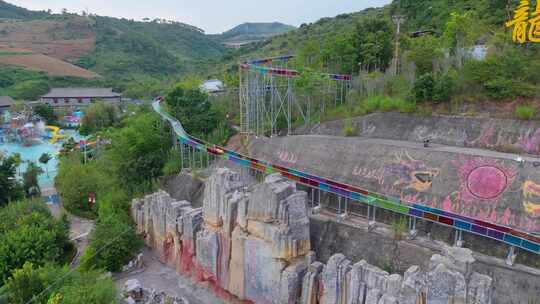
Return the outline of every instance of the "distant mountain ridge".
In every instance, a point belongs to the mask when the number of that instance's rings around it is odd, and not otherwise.
[[[36,19],[42,18],[48,16],[48,13],[43,11],[31,11],[24,8],[13,5],[2,0],[0,0],[0,19],[21,19],[25,20]]]
[[[264,40],[274,36],[292,31],[296,29],[296,27],[278,22],[272,22],[270,23],[244,23],[237,26],[221,34],[215,36],[219,41],[224,42],[233,42],[256,41]]]

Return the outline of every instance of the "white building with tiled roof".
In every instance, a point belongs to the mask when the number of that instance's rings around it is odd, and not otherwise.
[[[120,103],[122,100],[122,95],[119,93],[115,93],[112,88],[53,88],[49,93],[41,97],[41,102],[55,107],[80,106],[87,105],[96,101],[101,101],[113,103]]]

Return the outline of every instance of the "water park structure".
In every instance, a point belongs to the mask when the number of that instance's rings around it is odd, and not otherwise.
[[[215,157],[230,161],[235,164],[263,174],[278,173],[290,180],[307,187],[318,193],[314,198],[319,198],[319,204],[313,199],[314,208],[321,208],[320,203],[321,193],[335,195],[340,202],[345,201],[345,215],[348,206],[359,204],[367,207],[369,220],[375,220],[376,209],[380,209],[407,217],[411,231],[415,230],[417,219],[451,228],[456,232],[456,238],[461,239],[464,232],[497,241],[508,245],[510,249],[509,255],[513,255],[514,248],[519,248],[529,252],[540,254],[540,238],[535,231],[484,219],[471,214],[440,209],[412,199],[397,197],[368,190],[361,186],[348,184],[288,167],[238,153],[191,136],[183,128],[181,122],[161,110],[160,99],[156,99],[153,104],[154,110],[170,123],[175,134],[175,141],[179,146],[183,165],[192,166],[198,163],[203,164],[201,152],[211,158]],[[273,62],[286,62],[293,57],[290,56],[275,58],[256,60],[242,64],[240,99],[242,124],[241,129],[244,136],[254,135],[259,136],[276,134],[276,123],[279,115],[284,115],[288,120],[288,129],[290,134],[292,111],[293,105],[304,119],[308,117],[302,109],[310,109],[294,99],[294,89],[293,80],[301,76],[299,71],[272,67]],[[342,88],[339,92],[347,90],[351,80],[351,76],[343,75],[325,74],[328,81],[333,82]],[[285,78],[285,95],[280,95],[284,83],[277,84],[276,79]],[[345,93],[334,95],[336,103],[344,100]],[[196,161],[199,156],[201,161]]]

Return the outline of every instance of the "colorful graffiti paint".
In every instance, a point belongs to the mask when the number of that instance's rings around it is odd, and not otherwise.
[[[289,151],[279,151],[278,154],[278,158],[282,161],[286,163],[292,164],[296,164],[296,163],[298,160],[298,158],[296,154],[288,152]]]
[[[480,201],[495,201],[507,190],[509,186],[513,184],[517,175],[517,170],[491,159],[461,157],[460,159],[453,162],[459,175],[460,181],[460,200],[465,203],[472,203]]]
[[[385,176],[384,177],[385,170],[383,169],[372,169],[366,168],[359,166],[355,166],[351,175],[367,179],[372,179],[377,180],[378,184],[381,186],[383,185]]]
[[[535,130],[534,133],[531,129],[527,134],[521,136],[518,142],[518,144],[523,151],[529,153],[529,154],[540,155],[540,129]]]
[[[530,180],[526,180],[522,186],[523,198],[524,199],[523,203],[526,213],[530,216],[534,218],[540,218],[540,185]]]
[[[440,170],[436,168],[428,168],[424,162],[413,159],[407,151],[402,151],[400,154],[396,155],[396,163],[389,164],[384,167],[385,175],[397,176],[398,180],[394,182],[394,186],[404,189],[413,189],[419,192],[424,192],[430,189],[433,183],[434,178],[440,174]]]

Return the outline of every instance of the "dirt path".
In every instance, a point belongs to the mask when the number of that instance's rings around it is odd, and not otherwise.
[[[76,256],[72,262],[70,266],[75,267],[80,264],[80,260],[88,244],[89,235],[95,226],[95,222],[91,220],[80,218],[73,215],[69,215],[68,217],[70,224],[70,231],[69,236],[70,240],[74,242],[76,246],[77,250]]]
[[[77,251],[76,255],[70,266],[75,267],[79,265],[81,257],[85,250],[88,245],[88,240],[90,233],[95,227],[95,222],[91,220],[84,219],[70,214],[68,214],[68,219],[70,224],[69,235],[69,239],[75,244]],[[55,218],[59,219],[62,213],[62,208],[60,203],[47,203],[47,205],[52,214]],[[42,195],[46,197],[57,194],[55,188],[49,188],[42,191]]]

